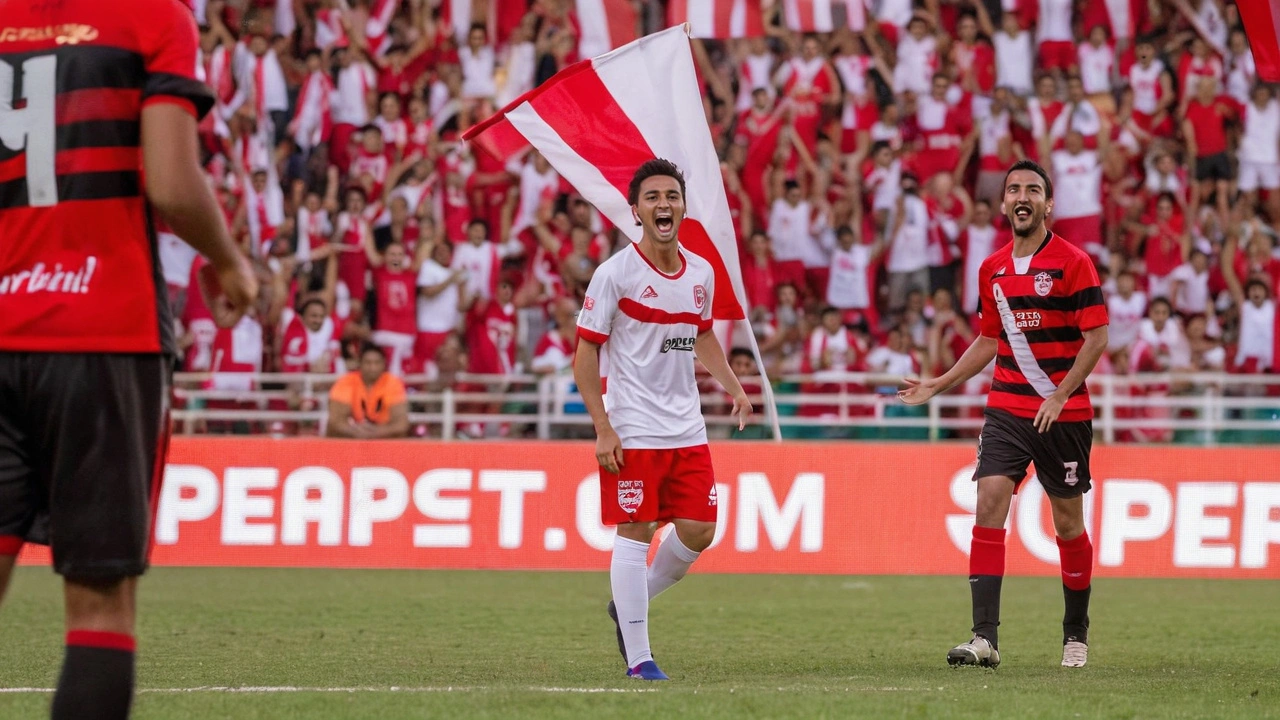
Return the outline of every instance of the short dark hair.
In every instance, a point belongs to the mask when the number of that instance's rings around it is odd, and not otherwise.
[[[628,190],[628,203],[633,206],[638,204],[641,184],[650,177],[665,176],[674,178],[678,183],[682,198],[686,189],[685,179],[679,168],[671,161],[660,158],[655,158],[642,164],[635,172],[630,182]]]
[[[755,357],[750,349],[743,347],[734,347],[730,350],[729,357],[729,361],[737,357],[746,357],[754,361]]]
[[[489,224],[486,219],[480,218],[472,218],[467,225],[468,230],[473,226],[479,224],[484,228],[486,235],[489,233],[490,228]]]
[[[301,315],[305,314],[307,308],[313,305],[319,305],[322,309],[322,311],[328,312],[327,304],[324,301],[317,297],[313,297],[304,301],[298,309],[298,314]]]
[[[1256,277],[1248,280],[1245,284],[1243,288],[1244,293],[1247,295],[1250,289],[1255,285],[1261,286],[1268,295],[1270,295],[1271,290],[1267,282]]]
[[[1035,162],[1027,159],[1023,159],[1012,165],[1006,173],[1002,187],[1002,192],[1007,185],[1009,176],[1016,171],[1028,171],[1033,172],[1041,178],[1045,186],[1046,200],[1053,200],[1053,188],[1051,180],[1045,169]]]
[[[1168,298],[1164,296],[1156,296],[1149,301],[1148,310],[1149,310],[1160,304],[1165,305],[1171,312],[1173,308],[1172,304]]]
[[[386,363],[387,359],[385,350],[381,347],[373,343],[367,342],[361,345],[358,357],[362,358],[369,353],[377,353]]]

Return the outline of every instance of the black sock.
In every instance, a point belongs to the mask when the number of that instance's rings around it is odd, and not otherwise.
[[[86,631],[72,631],[67,634],[65,658],[57,689],[53,699],[51,715],[52,720],[124,720],[128,718],[134,689],[134,639],[130,636],[117,633]]]
[[[1089,623],[1088,611],[1090,599],[1091,586],[1080,590],[1073,590],[1063,585],[1065,608],[1063,625],[1064,637],[1064,643],[1073,638],[1080,642],[1087,643],[1087,638]]]
[[[971,588],[973,612],[973,633],[987,639],[993,647],[998,649],[998,640],[997,629],[999,624],[1000,606],[1000,597],[1003,577],[996,575],[971,575],[969,579]]]

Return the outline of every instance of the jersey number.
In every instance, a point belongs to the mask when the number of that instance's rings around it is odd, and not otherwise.
[[[54,54],[27,58],[16,68],[8,62],[0,60],[0,143],[5,149],[17,152],[25,151],[25,163],[28,203],[31,207],[49,207],[58,203],[56,164],[56,74],[57,58]],[[22,95],[17,99],[14,90],[19,77],[22,85]]]
[[[1078,480],[1078,461],[1072,461],[1068,462],[1064,462],[1065,475],[1064,480],[1065,484],[1069,486],[1073,486],[1077,484]]]

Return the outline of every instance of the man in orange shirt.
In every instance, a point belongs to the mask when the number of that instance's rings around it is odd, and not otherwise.
[[[375,439],[405,437],[408,432],[407,399],[405,386],[401,380],[387,371],[387,360],[382,348],[368,344],[361,351],[359,369],[346,374],[335,383],[330,392],[329,415],[326,434],[330,437],[365,439]]]

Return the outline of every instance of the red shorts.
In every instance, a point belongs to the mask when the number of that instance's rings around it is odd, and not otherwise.
[[[1055,69],[1066,70],[1078,66],[1078,53],[1076,45],[1070,41],[1047,41],[1039,43],[1039,53],[1042,69],[1047,70]]]
[[[437,351],[442,346],[452,333],[448,331],[444,332],[423,332],[419,331],[416,336],[414,351],[414,356],[422,363],[434,362]]]
[[[1156,137],[1169,138],[1173,136],[1173,124],[1170,115],[1167,113],[1159,125],[1154,125],[1154,115],[1150,115],[1134,109],[1131,114],[1132,122],[1141,130]]]
[[[601,516],[603,524],[614,525],[624,523],[666,521],[681,519],[715,523],[718,511],[714,476],[708,445],[671,449],[636,449],[623,451],[623,464],[617,476],[600,467]]]

